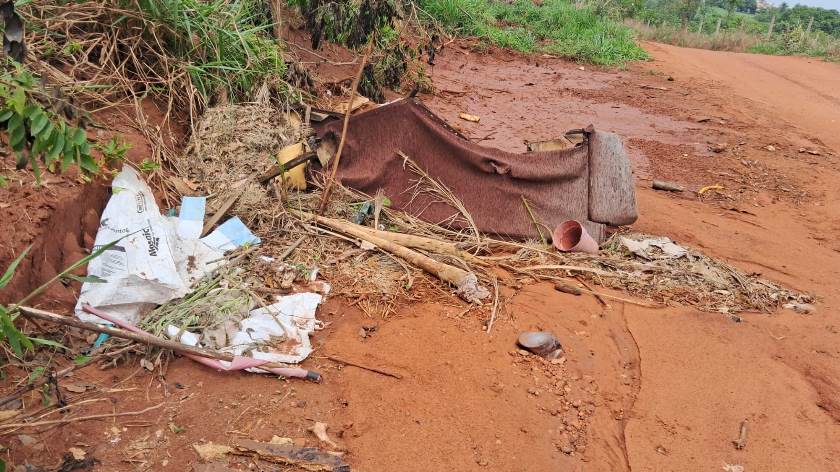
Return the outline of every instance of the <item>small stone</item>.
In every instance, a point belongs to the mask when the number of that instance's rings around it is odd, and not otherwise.
[[[726,150],[728,146],[727,143],[713,143],[709,145],[709,150],[710,150],[715,153],[721,153]]]
[[[560,447],[561,451],[566,454],[570,454],[574,452],[576,450],[569,444],[562,444]]]
[[[576,452],[580,453],[584,453],[586,448],[584,444],[576,444],[574,448]]]
[[[521,349],[520,349],[517,351],[519,355],[524,356],[528,356],[530,353],[528,351]]]
[[[776,151],[776,147],[772,145],[767,145],[765,149],[772,152],[775,151]]]
[[[582,404],[581,400],[577,399],[572,402],[572,406],[575,408],[580,408]]]
[[[37,443],[37,439],[32,436],[24,434],[22,434],[17,436],[18,439],[24,447],[29,447]]]
[[[540,391],[536,389],[530,388],[526,391],[530,394],[534,396],[538,396],[540,395]]]
[[[566,362],[566,358],[565,357],[561,357],[557,359],[553,359],[549,362],[553,365],[562,365]]]

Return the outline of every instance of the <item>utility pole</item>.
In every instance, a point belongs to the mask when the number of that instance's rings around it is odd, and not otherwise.
[[[768,40],[772,35],[776,19],[776,15],[774,14],[771,19],[771,21],[768,28],[767,36]]]
[[[810,35],[812,28],[814,20],[814,18],[815,17],[811,16],[806,30],[806,36],[809,35]]]

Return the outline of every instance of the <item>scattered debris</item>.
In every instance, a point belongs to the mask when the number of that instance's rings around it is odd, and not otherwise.
[[[245,439],[241,439],[236,442],[234,453],[242,455],[251,455],[267,461],[300,467],[310,471],[351,472],[350,466],[344,463],[338,455],[328,453],[316,448],[304,447],[299,447],[292,445],[282,445],[259,442]]]
[[[739,436],[737,440],[732,441],[735,449],[740,450],[744,449],[746,446],[748,427],[748,420],[741,421]]]
[[[331,355],[326,355],[325,357],[335,362],[342,364],[348,365],[372,372],[391,377],[398,379],[402,379],[401,375],[378,368],[365,365],[357,362],[351,361],[338,357]]]
[[[624,237],[620,237],[621,242],[631,253],[649,260],[666,258],[678,258],[687,255],[688,250],[674,243],[667,237],[649,238],[638,240]]]
[[[640,88],[645,89],[655,90],[662,91],[666,91],[670,90],[668,87],[656,86],[646,84],[642,84],[641,86],[640,84]]]
[[[723,190],[724,188],[722,185],[718,184],[712,184],[714,185],[705,186],[700,189],[697,193],[697,194],[701,196],[707,192],[713,190]]]
[[[822,154],[819,151],[811,149],[801,148],[800,148],[798,152],[801,153],[809,153],[807,154],[818,156]]]
[[[531,331],[520,333],[517,341],[518,345],[538,356],[554,359],[558,357],[562,354],[562,347],[556,337],[549,332],[541,331],[537,332]]]
[[[580,222],[572,220],[562,222],[554,231],[553,236],[554,245],[560,250],[566,252],[571,252],[598,253],[598,244],[589,234]]]
[[[95,242],[95,247],[105,247],[104,252],[90,261],[76,308],[76,314],[81,320],[97,322],[97,318],[86,313],[81,307],[87,304],[107,310],[114,316],[134,324],[139,322],[141,314],[155,306],[188,294],[193,284],[205,277],[224,263],[223,252],[241,245],[258,243],[259,239],[253,236],[236,217],[203,239],[183,238],[179,235],[178,220],[162,216],[150,188],[131,167],[125,166],[112,182],[113,194],[102,214]],[[203,215],[188,214],[190,220],[203,220]],[[180,232],[191,232],[185,226]]]
[[[798,313],[808,315],[816,313],[816,307],[809,303],[800,303],[794,302],[783,305],[783,308],[792,310]]]
[[[473,122],[477,122],[481,121],[479,116],[466,113],[462,112],[463,113],[459,113],[459,118],[466,121]]]
[[[712,143],[708,145],[709,150],[715,153],[721,153],[727,149],[728,148],[728,144],[724,142],[722,143]]]
[[[563,282],[556,282],[554,286],[555,290],[566,293],[571,294],[578,296],[582,294],[582,290],[579,288],[572,285],[567,284]]]
[[[84,450],[78,448],[72,447],[68,449],[68,451],[75,460],[79,461],[84,460],[87,454]]]
[[[768,151],[772,152],[776,151],[777,148],[773,145],[768,145],[764,148]]]
[[[314,434],[321,442],[328,445],[334,449],[340,449],[337,443],[331,440],[327,433],[328,424],[321,422],[315,422],[308,430]]]
[[[725,472],[744,472],[745,470],[744,466],[740,465],[725,463],[724,464],[722,468]]]
[[[656,190],[660,190],[674,192],[681,192],[686,191],[684,187],[676,183],[658,180],[654,180],[652,183],[652,188]]]
[[[202,461],[209,462],[222,458],[233,451],[233,447],[218,444],[210,442],[211,443],[199,444],[193,444],[194,449]]]

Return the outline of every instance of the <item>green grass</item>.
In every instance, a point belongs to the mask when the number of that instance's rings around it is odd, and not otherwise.
[[[646,52],[636,43],[634,32],[629,28],[608,18],[598,15],[590,7],[577,8],[566,0],[547,0],[538,6],[531,0],[515,0],[512,4],[490,0],[418,0],[422,9],[445,28],[460,35],[477,37],[495,45],[524,52],[543,52],[602,65],[614,65],[647,58]]]
[[[150,20],[167,27],[170,33],[166,37],[170,53],[186,62],[186,68],[198,92],[207,99],[224,87],[232,98],[245,96],[269,77],[282,77],[285,69],[278,45],[272,37],[272,25],[260,0],[136,0],[131,2]]]

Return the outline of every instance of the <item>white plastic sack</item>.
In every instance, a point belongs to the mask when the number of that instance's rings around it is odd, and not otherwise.
[[[105,283],[83,283],[76,309],[77,316],[86,321],[101,322],[101,318],[82,312],[82,304],[89,304],[130,323],[137,324],[143,314],[155,306],[188,294],[191,285],[211,271],[214,265],[223,264],[223,253],[208,246],[196,239],[183,239],[178,234],[178,220],[162,216],[150,188],[131,167],[126,166],[112,181],[112,194],[102,215],[95,241],[95,249],[121,238],[119,242],[88,263],[88,274],[104,279]]]
[[[238,331],[234,332],[225,346],[220,350],[239,356],[252,357],[256,359],[288,364],[301,363],[312,351],[309,335],[315,331],[323,328],[322,323],[316,319],[316,311],[323,298],[320,294],[307,292],[278,297],[278,302],[262,308],[251,310],[248,317],[239,322]],[[170,338],[176,339],[183,344],[194,346],[200,345],[198,335],[187,331],[182,331],[174,326],[167,326],[167,333]],[[262,372],[260,368],[247,369],[254,372]]]

